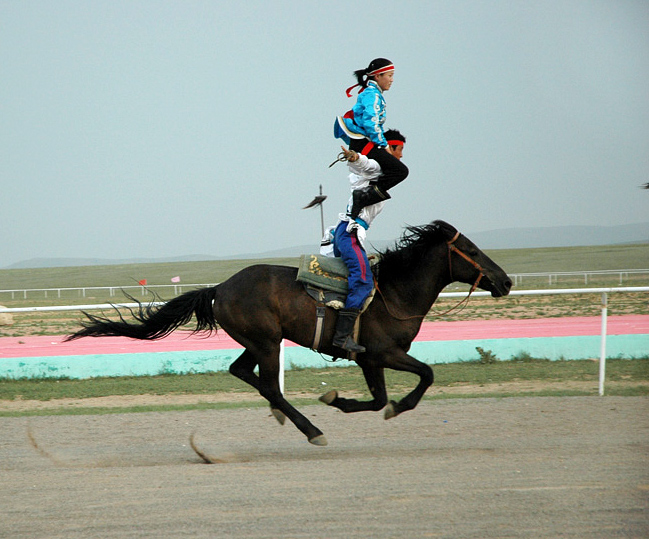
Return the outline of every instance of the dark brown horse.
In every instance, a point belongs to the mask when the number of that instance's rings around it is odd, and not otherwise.
[[[363,372],[373,399],[365,401],[339,397],[335,390],[321,397],[322,401],[345,412],[377,411],[387,406],[385,413],[387,419],[414,408],[434,381],[432,367],[415,359],[407,353],[426,315],[444,287],[456,281],[478,286],[496,297],[508,295],[512,283],[505,272],[467,238],[443,221],[437,221],[425,226],[408,228],[395,247],[382,252],[376,271],[378,292],[362,317],[359,341],[367,350],[355,359]],[[187,292],[158,307],[140,305],[139,312],[133,313],[136,322],[116,321],[85,313],[89,320],[83,323],[84,328],[69,336],[68,340],[89,336],[123,336],[147,340],[160,339],[196,317],[195,332],[214,332],[219,326],[246,349],[229,368],[232,374],[256,388],[269,402],[276,416],[281,422],[287,416],[314,445],[327,445],[322,432],[284,398],[279,386],[279,355],[282,338],[306,347],[312,346],[316,322],[316,303],[296,280],[297,268],[271,265],[253,265],[242,270],[217,286]],[[388,402],[384,374],[385,368],[414,373],[421,379],[416,387],[399,402]],[[320,352],[341,358],[345,352],[331,345],[337,313],[327,307]]]

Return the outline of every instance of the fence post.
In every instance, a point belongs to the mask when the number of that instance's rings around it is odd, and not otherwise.
[[[285,363],[285,342],[283,338],[280,344],[279,367],[279,380],[280,392],[284,395],[284,385]]]
[[[607,294],[605,291],[602,295],[602,304],[601,327],[601,346],[599,368],[599,397],[604,395],[605,365],[606,361],[606,344],[607,322]]]

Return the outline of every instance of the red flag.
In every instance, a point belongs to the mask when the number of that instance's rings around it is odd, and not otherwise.
[[[142,286],[146,286],[147,284],[147,280],[145,279],[141,279],[143,280],[138,281],[138,284]]]

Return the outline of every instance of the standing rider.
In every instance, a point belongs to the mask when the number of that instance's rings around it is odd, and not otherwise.
[[[361,154],[377,162],[381,169],[381,174],[372,180],[368,186],[363,189],[355,190],[351,214],[352,218],[356,218],[363,207],[391,198],[387,191],[408,177],[408,168],[388,150],[388,144],[383,128],[386,117],[386,104],[383,92],[388,91],[393,83],[394,66],[390,60],[383,58],[377,58],[372,61],[366,69],[354,71],[358,83],[346,90],[347,96],[351,98],[351,90],[358,86],[361,88],[355,106],[343,116],[337,117],[334,127],[334,136],[346,142],[351,150]]]
[[[342,149],[350,171],[349,179],[352,191],[345,213],[339,214],[339,220],[336,226],[328,229],[321,245],[321,254],[339,257],[344,261],[349,271],[348,282],[348,293],[344,309],[339,310],[333,342],[334,345],[350,352],[365,353],[365,348],[354,341],[352,334],[355,323],[366,300],[373,288],[373,276],[364,246],[366,231],[377,215],[382,211],[385,201],[380,201],[362,208],[357,217],[353,218],[351,214],[356,192],[365,189],[382,174],[382,170],[378,162],[356,151],[347,150],[343,145]],[[388,150],[381,150],[400,162],[406,138],[398,130],[387,130],[385,134]]]

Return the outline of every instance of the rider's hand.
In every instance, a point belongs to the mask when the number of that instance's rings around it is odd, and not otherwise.
[[[341,146],[342,151],[344,155],[344,159],[349,162],[353,162],[357,161],[359,157],[357,152],[348,149],[343,146]]]

